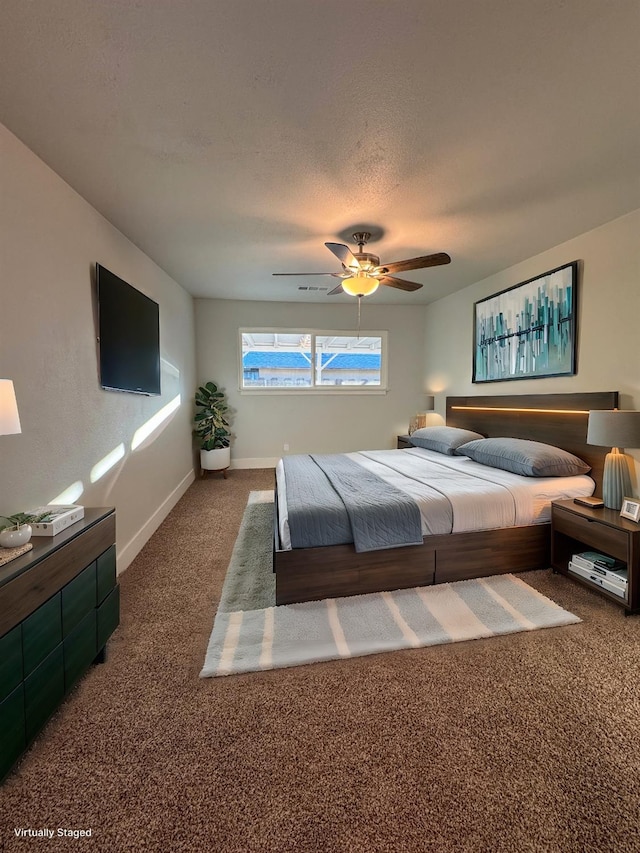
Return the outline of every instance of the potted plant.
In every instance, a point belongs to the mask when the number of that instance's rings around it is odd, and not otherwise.
[[[228,407],[225,395],[214,382],[207,382],[196,391],[195,398],[196,412],[194,418],[195,427],[194,432],[199,439],[201,448],[200,452],[201,466],[202,471],[209,470],[222,470],[228,468],[230,464],[230,437]]]
[[[24,513],[20,513],[7,517],[0,516],[0,546],[6,548],[13,548],[21,546],[28,543],[32,535],[32,528],[28,522],[33,520],[33,517]]]

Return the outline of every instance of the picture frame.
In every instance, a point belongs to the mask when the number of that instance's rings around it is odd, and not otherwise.
[[[621,510],[620,511],[620,517],[628,519],[635,522],[640,522],[640,499],[629,497],[624,497]]]
[[[474,303],[474,327],[472,383],[481,383],[556,376],[575,375],[577,367],[577,321],[578,261],[573,261],[508,288]]]

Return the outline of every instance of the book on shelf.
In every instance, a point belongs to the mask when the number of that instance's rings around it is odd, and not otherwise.
[[[614,571],[619,569],[626,568],[626,564],[622,561],[599,552],[589,551],[585,551],[573,555],[574,560],[578,558],[585,563],[595,566],[599,566],[606,569]]]
[[[627,600],[628,585],[626,575],[626,570],[621,570],[620,574],[613,572],[608,572],[602,569],[603,575],[595,570],[590,570],[578,564],[573,561],[569,561],[568,566],[569,572],[579,576],[623,599]],[[621,575],[624,571],[624,577]]]
[[[626,587],[628,583],[628,572],[626,564],[619,560],[593,552],[584,552],[573,555],[569,565],[570,569],[576,570],[579,569],[589,574],[604,578],[609,582],[619,586]]]

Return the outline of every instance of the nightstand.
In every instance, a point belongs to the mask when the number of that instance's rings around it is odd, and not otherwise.
[[[397,438],[397,449],[401,449],[410,448],[414,446],[411,441],[409,435],[398,435]]]
[[[594,509],[582,506],[570,500],[552,502],[551,562],[553,570],[566,575],[592,589],[624,608],[627,614],[640,612],[640,525],[620,517],[619,511],[605,508]],[[623,561],[628,567],[628,582],[627,599],[623,598],[568,570],[568,562],[574,554],[586,550],[594,550]]]

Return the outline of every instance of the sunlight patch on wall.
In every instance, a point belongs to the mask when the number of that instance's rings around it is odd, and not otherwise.
[[[179,394],[174,398],[140,427],[135,431],[131,444],[131,449],[135,450],[140,447],[145,440],[157,429],[179,408],[181,401],[181,395]]]
[[[82,481],[76,481],[58,495],[50,500],[48,503],[58,505],[69,505],[74,503],[84,493],[84,486]]]
[[[170,362],[165,358],[161,356],[161,368],[166,376],[172,376],[176,378],[180,378],[180,372],[177,366]]]
[[[125,448],[122,442],[117,447],[96,463],[91,470],[90,475],[90,482],[94,483],[99,480],[125,456]]]

